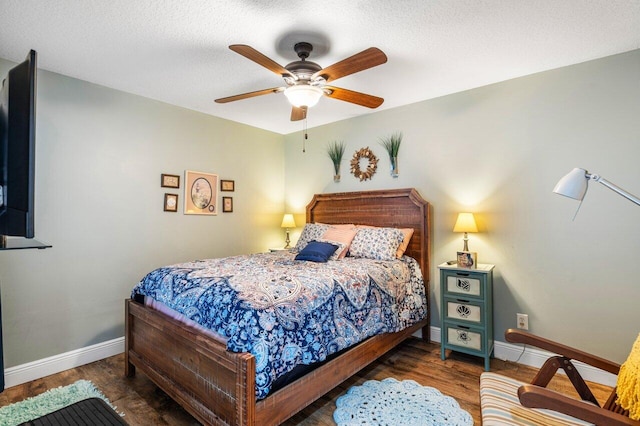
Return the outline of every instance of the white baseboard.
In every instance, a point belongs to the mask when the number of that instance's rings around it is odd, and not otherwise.
[[[499,341],[495,341],[494,348],[494,357],[506,361],[516,362],[523,365],[540,368],[547,359],[554,354],[531,347],[522,348],[524,346]],[[575,361],[573,362],[585,380],[613,387],[616,385],[617,376],[588,365]],[[440,328],[431,326],[430,331],[431,341],[435,343],[441,343],[441,335]]]
[[[18,385],[83,365],[119,354],[124,352],[124,337],[120,337],[115,339],[50,357],[28,363],[5,369],[5,387],[7,388]]]
[[[40,360],[5,369],[5,384],[7,388],[21,384],[63,371],[119,354],[124,352],[124,337],[115,339]],[[539,368],[552,354],[548,352],[533,348],[524,348],[519,345],[496,341],[494,347],[494,357],[506,361],[517,362],[524,365]],[[574,363],[585,380],[610,386],[615,386],[617,376],[578,362]],[[430,332],[431,342],[440,343],[440,327],[430,326]],[[420,330],[414,336],[420,337]]]

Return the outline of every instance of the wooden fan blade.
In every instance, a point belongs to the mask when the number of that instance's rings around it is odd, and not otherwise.
[[[216,99],[215,102],[218,103],[225,103],[254,97],[274,93],[279,93],[285,89],[282,87],[277,87],[275,88],[267,89],[241,94],[236,95],[223,98]]]
[[[293,106],[292,108],[291,117],[291,121],[298,121],[302,120],[306,118],[308,108],[304,106],[302,107],[297,107]]]
[[[282,66],[258,51],[247,45],[239,45],[230,45],[229,48],[235,52],[253,61],[275,73],[281,75],[282,77],[289,76],[296,79],[296,76]]]
[[[324,86],[324,89],[329,89],[329,93],[325,90],[325,96],[336,99],[356,104],[370,108],[378,108],[384,101],[384,99],[379,97],[337,87],[333,86]]]
[[[335,80],[357,72],[365,70],[382,64],[387,62],[387,57],[379,48],[372,47],[361,52],[336,63],[313,74],[312,80],[318,77],[322,77],[327,81]]]

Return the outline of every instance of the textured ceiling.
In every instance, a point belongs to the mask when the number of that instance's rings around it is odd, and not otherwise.
[[[229,44],[247,44],[283,65],[297,59],[291,47],[297,41],[310,41],[317,46],[309,59],[325,67],[374,45],[387,54],[388,63],[335,81],[334,85],[382,97],[386,100],[376,111],[324,97],[308,113],[308,128],[526,75],[640,48],[640,0],[325,0],[320,2],[267,0],[0,0],[0,57],[20,62],[31,48],[38,51],[40,68],[220,117],[285,134],[301,130],[302,122],[289,122],[290,107],[283,94],[272,94],[225,104],[214,104],[213,99],[282,85],[282,78],[228,49]]]

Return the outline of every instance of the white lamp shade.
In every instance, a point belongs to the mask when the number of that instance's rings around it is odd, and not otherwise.
[[[281,225],[282,228],[295,228],[296,226],[294,219],[293,214],[284,214],[283,219]]]
[[[559,180],[554,189],[553,192],[576,200],[583,200],[588,186],[588,180],[586,174],[586,170],[579,168],[574,168],[573,170]]]
[[[474,216],[472,213],[459,213],[456,222],[454,226],[453,232],[470,232],[474,233],[478,231]]]
[[[323,92],[320,88],[306,84],[302,84],[300,85],[290,86],[283,92],[291,104],[296,107],[312,107],[317,104],[320,98],[323,94]]]

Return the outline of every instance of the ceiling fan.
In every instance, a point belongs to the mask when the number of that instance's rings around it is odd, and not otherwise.
[[[282,77],[286,86],[267,89],[216,99],[216,103],[225,103],[273,93],[284,92],[292,106],[291,121],[305,120],[308,108],[315,105],[321,97],[325,96],[371,108],[376,108],[384,102],[383,98],[333,86],[326,83],[382,64],[387,61],[387,57],[380,49],[372,47],[325,68],[313,62],[306,60],[314,48],[310,43],[304,42],[294,44],[294,49],[300,60],[292,62],[283,67],[271,59],[249,46],[245,45],[234,45],[228,46],[231,50],[255,62]]]

